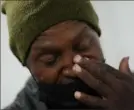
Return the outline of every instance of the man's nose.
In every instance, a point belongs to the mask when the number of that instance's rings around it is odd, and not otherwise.
[[[71,77],[76,77],[76,75],[71,71],[73,71],[72,68],[74,64],[73,59],[74,58],[76,54],[72,52],[70,54],[66,54],[63,59],[62,62],[63,60],[62,64],[63,62],[63,71],[62,72],[64,76]]]

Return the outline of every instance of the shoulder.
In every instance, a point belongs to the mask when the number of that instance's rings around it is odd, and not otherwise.
[[[12,104],[4,109],[2,110],[38,110],[39,106],[43,106],[41,107],[45,108],[45,105],[42,104],[39,100],[39,93],[37,85],[35,81],[31,76],[27,81],[23,89],[17,94],[16,98]]]

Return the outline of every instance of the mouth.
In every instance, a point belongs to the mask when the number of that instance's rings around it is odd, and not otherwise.
[[[63,84],[64,83],[56,84],[39,84],[40,96],[40,100],[44,102],[46,102],[46,100],[44,99],[47,99],[48,102],[54,102],[54,103],[66,106],[66,107],[71,106],[71,107],[81,105],[81,103],[75,99],[74,94],[77,90],[78,91],[85,93],[89,95],[96,96],[100,98],[102,98],[96,91],[84,83],[84,82],[77,78],[70,78],[72,79],[65,79],[69,81],[65,81],[67,82]],[[45,98],[43,97],[47,97]]]
[[[74,78],[66,76],[67,77],[65,77],[61,80],[60,80],[59,84],[67,85],[73,83],[78,80],[78,78]]]
[[[66,90],[72,91],[73,94],[75,91],[85,92],[84,93],[95,96],[101,97],[101,95],[99,95],[99,93],[97,91],[90,87],[81,80],[79,78],[65,77],[67,78],[63,78],[65,79],[61,81],[61,83],[59,84],[64,86]]]

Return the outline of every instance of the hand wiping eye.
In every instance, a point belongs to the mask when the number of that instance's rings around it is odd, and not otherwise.
[[[87,60],[91,60],[87,57],[83,57],[79,55],[76,55],[73,60],[75,64],[76,63],[79,63],[83,60],[81,59]]]
[[[85,57],[83,58],[82,56],[78,55],[76,55],[73,60],[75,64],[74,65],[72,69],[76,72],[81,72],[82,71],[81,68],[77,63],[79,63],[83,60],[81,59],[89,60],[89,58]]]
[[[132,106],[132,104],[130,108],[127,103],[126,105],[124,98],[127,97],[129,97],[129,99],[134,100],[132,89],[134,84],[134,80],[128,64],[128,57],[125,58],[121,61],[119,70],[115,69],[112,67],[104,63],[93,61],[88,58],[83,58],[79,55],[78,55],[74,58],[74,62],[76,63],[73,68],[77,76],[78,77],[85,83],[99,93],[99,95],[103,97],[104,98],[102,98],[95,96],[90,95],[92,94],[87,94],[80,91],[76,91],[74,94],[75,98],[81,102],[86,104],[89,106],[96,106],[109,109],[111,110],[112,106],[114,108],[118,108],[118,110],[120,110],[120,107],[123,105],[120,105],[120,102],[124,103],[124,105],[128,107],[128,110],[130,110]],[[115,106],[117,102],[118,106]],[[114,99],[115,98],[117,99]]]

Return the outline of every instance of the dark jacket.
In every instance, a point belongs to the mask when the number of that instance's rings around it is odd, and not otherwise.
[[[36,83],[34,79],[32,77],[30,78],[29,78],[24,87],[18,94],[16,98],[12,104],[11,104],[7,107],[1,110],[48,110],[48,107],[44,104],[46,103],[41,102],[39,99],[39,91]],[[103,110],[101,109],[89,109],[92,110]]]
[[[14,102],[7,107],[2,110],[47,110],[47,108],[45,104],[40,101],[39,100],[39,95],[38,91],[39,93],[36,83],[33,78],[29,78],[29,79],[26,84],[24,88],[19,92]]]

